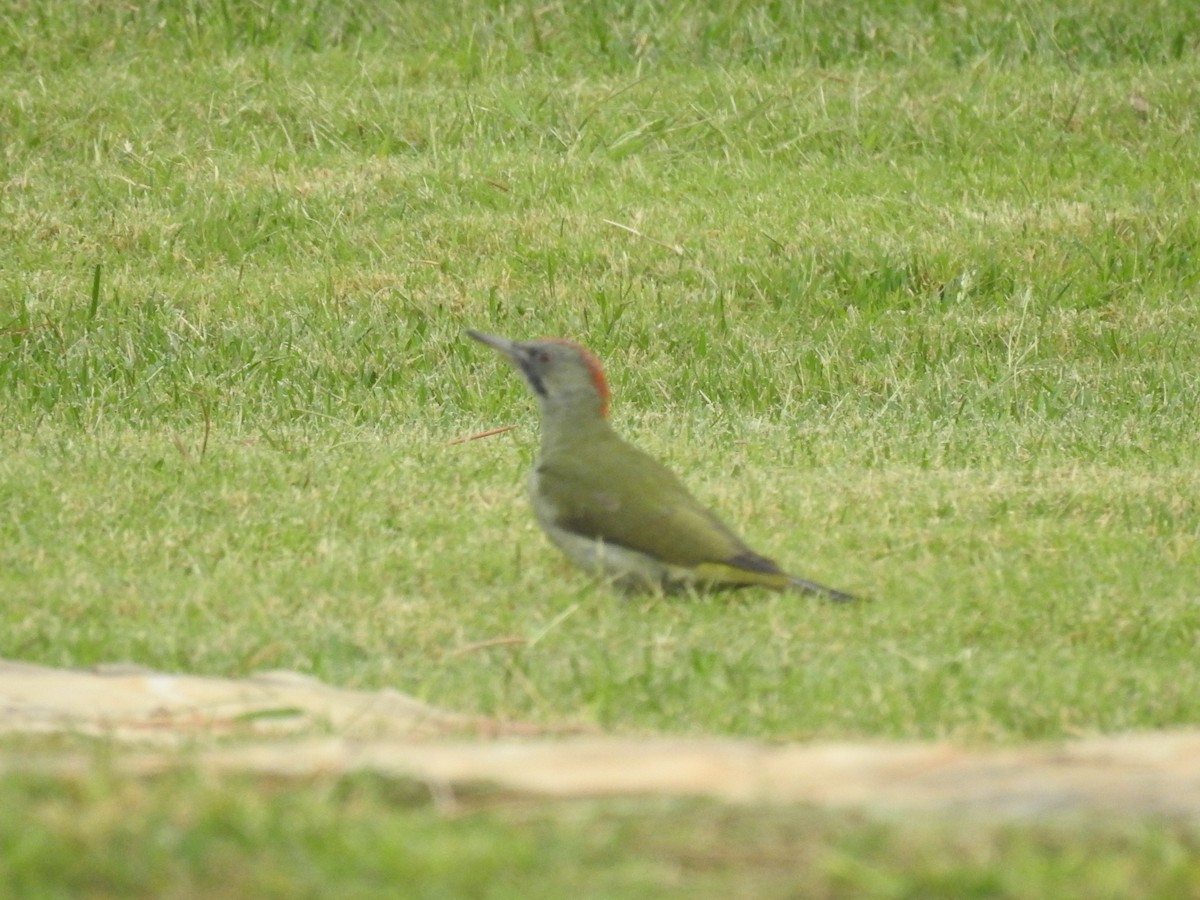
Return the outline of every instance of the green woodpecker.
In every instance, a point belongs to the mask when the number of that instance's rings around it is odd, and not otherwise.
[[[515,366],[539,401],[542,419],[540,452],[530,476],[529,491],[536,518],[551,540],[577,565],[628,590],[720,589],[753,586],[817,594],[836,601],[854,600],[854,596],[786,573],[773,561],[754,552],[707,508],[700,504],[670,470],[617,435],[607,420],[609,391],[601,364],[587,349],[568,341],[551,338],[519,343],[469,329],[466,334],[500,352]]]

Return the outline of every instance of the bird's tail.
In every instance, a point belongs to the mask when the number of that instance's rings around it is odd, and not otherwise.
[[[818,583],[795,576],[789,575],[789,584],[792,589],[802,593],[820,596],[834,602],[852,602],[861,599],[854,595],[822,585]]]

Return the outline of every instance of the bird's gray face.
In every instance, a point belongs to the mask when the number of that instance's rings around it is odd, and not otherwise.
[[[555,339],[545,339],[528,342],[515,342],[494,335],[468,330],[468,335],[502,353],[518,370],[539,401],[544,413],[556,411],[564,407],[597,410],[601,416],[607,414],[608,390],[601,366],[594,356],[584,348],[571,342]]]

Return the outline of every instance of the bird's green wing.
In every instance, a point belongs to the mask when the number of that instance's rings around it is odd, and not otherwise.
[[[538,489],[552,513],[555,524],[572,532],[645,553],[667,564],[694,568],[708,563],[768,575],[783,574],[773,562],[752,552],[725,524],[698,502],[671,471],[636,448],[614,437],[618,443],[592,450],[585,465],[576,454],[559,454],[553,462],[542,461],[537,468]]]

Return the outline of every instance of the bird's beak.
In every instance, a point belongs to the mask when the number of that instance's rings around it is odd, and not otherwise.
[[[466,333],[472,338],[491,347],[505,356],[509,362],[522,376],[535,395],[541,398],[546,396],[546,391],[541,374],[531,360],[533,345],[519,343],[500,337],[468,329]]]
[[[514,360],[518,359],[519,353],[518,348],[514,342],[504,338],[468,329],[465,333],[470,337],[490,347]]]

